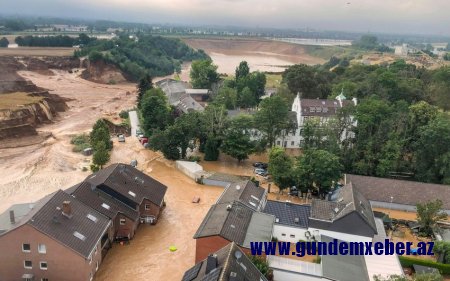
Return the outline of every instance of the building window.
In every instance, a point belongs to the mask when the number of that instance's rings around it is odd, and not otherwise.
[[[145,210],[150,210],[150,204],[145,204]]]
[[[291,238],[295,238],[295,235],[291,234],[290,237]]]
[[[42,254],[45,254],[46,252],[46,245],[44,244],[38,244],[38,252]]]
[[[277,145],[280,145],[280,141],[277,141]]]
[[[126,224],[126,220],[122,218],[120,220],[120,225],[125,225]]]
[[[291,141],[291,146],[294,146],[295,142],[293,141]]]
[[[24,268],[28,269],[32,269],[32,261],[30,261],[26,260],[25,262],[24,260]]]
[[[31,248],[30,244],[25,243],[23,244],[22,245],[22,251],[25,252],[31,252]]]
[[[40,264],[40,269],[43,270],[47,270],[48,267],[47,262],[43,261],[41,261]]]
[[[281,234],[283,237],[287,235],[284,233]]]

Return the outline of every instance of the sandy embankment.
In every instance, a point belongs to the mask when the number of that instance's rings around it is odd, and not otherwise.
[[[76,74],[70,74],[64,71],[56,71],[54,76],[41,75],[33,72],[24,71],[20,73],[24,78],[29,79],[38,86],[49,89],[51,93],[56,93],[62,97],[72,99],[68,102],[69,110],[60,114],[55,122],[38,128],[38,132],[49,132],[52,136],[44,141],[37,144],[32,144],[33,139],[29,139],[31,145],[17,148],[0,149],[0,212],[5,210],[12,204],[34,201],[58,189],[68,187],[84,179],[89,173],[81,171],[82,167],[88,166],[88,160],[80,154],[73,153],[70,139],[71,135],[89,131],[94,123],[98,118],[116,116],[120,110],[133,107],[135,100],[135,94],[125,94],[135,90],[135,85],[130,83],[112,86],[97,84],[78,78]]]
[[[210,38],[206,39],[192,38],[184,38],[183,41],[190,46],[196,49],[203,49],[213,60],[217,66],[220,73],[234,74],[236,66],[243,60],[248,61],[251,71],[260,70],[258,71],[279,72],[284,70],[287,66],[300,63],[311,64],[309,65],[324,63],[324,60],[307,54],[305,48],[300,45],[263,39],[235,39],[230,38],[224,39],[220,39]]]

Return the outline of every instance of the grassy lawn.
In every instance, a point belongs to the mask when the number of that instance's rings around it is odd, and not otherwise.
[[[328,60],[333,56],[340,57],[344,57],[351,56],[355,57],[364,53],[363,51],[355,49],[350,47],[334,46],[304,46],[307,53],[310,55],[321,58],[327,60]]]
[[[23,92],[15,92],[17,93],[0,94],[0,110],[7,109],[16,109],[21,107],[22,106],[36,103],[40,102],[43,98],[43,97],[36,96],[32,96],[27,93]]]
[[[269,88],[276,88],[279,86],[280,86],[282,79],[282,75],[280,74],[266,74],[266,87]]]

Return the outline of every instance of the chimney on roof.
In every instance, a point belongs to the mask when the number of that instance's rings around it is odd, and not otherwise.
[[[232,205],[230,204],[231,205],[227,205],[226,210],[229,211],[232,209]]]
[[[207,260],[205,273],[208,274],[212,271],[217,268],[218,264],[217,256],[214,254],[210,254],[209,256],[208,254]]]
[[[11,224],[15,224],[15,217],[14,210],[10,210],[9,212],[10,218],[10,222]]]
[[[67,217],[70,218],[72,217],[72,213],[71,202],[69,201],[63,201],[62,214]]]

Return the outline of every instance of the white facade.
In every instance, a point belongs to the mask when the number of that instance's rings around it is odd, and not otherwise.
[[[305,228],[296,227],[285,225],[275,223],[272,236],[277,238],[280,241],[295,243],[300,241],[299,240],[307,241],[311,240],[307,237],[311,237],[313,236],[320,239],[322,235],[334,238],[340,240],[348,242],[370,242],[374,239],[372,237],[368,237],[344,233],[312,228],[311,227],[307,229]],[[306,233],[309,232],[309,235]]]
[[[305,122],[310,118],[314,118],[319,120],[320,124],[324,124],[328,123],[333,116],[305,116],[302,111],[302,100],[298,93],[292,105],[291,111],[296,113],[296,119],[298,126],[294,132],[290,132],[288,133],[284,132],[281,137],[277,138],[275,142],[276,145],[286,148],[297,148],[302,147],[303,138],[302,133]],[[334,102],[338,107],[343,108],[343,101],[347,98],[341,93]],[[344,140],[354,135],[354,133],[344,130],[341,137],[341,140]],[[353,97],[352,101],[355,106],[357,103],[357,99]],[[354,127],[356,125],[356,121],[353,121],[353,117],[350,117]]]

